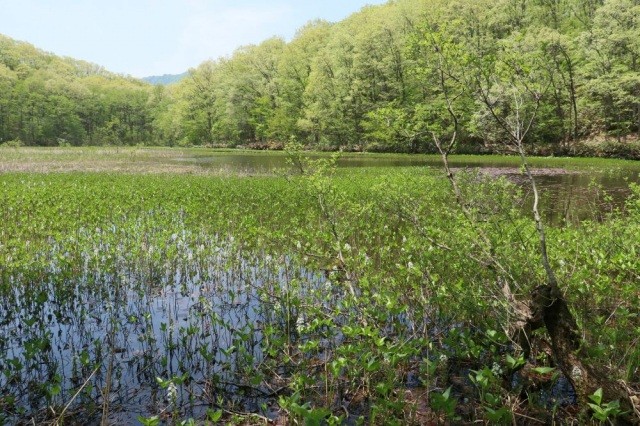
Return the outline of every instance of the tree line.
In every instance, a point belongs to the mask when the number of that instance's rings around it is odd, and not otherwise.
[[[48,145],[64,142],[75,144],[136,144],[278,147],[291,140],[315,149],[422,152],[432,149],[433,130],[451,128],[438,74],[431,72],[441,60],[451,61],[438,69],[447,70],[446,82],[463,83],[465,96],[452,95],[459,113],[459,144],[468,151],[492,151],[509,137],[498,123],[517,119],[518,114],[536,106],[535,125],[527,134],[525,144],[539,151],[567,152],[575,148],[577,141],[611,139],[621,142],[636,138],[640,128],[640,0],[392,0],[383,5],[366,7],[340,22],[313,21],[301,28],[290,42],[274,37],[256,45],[241,47],[230,56],[202,63],[177,85],[155,88],[130,78],[118,77],[90,64],[45,54],[28,45],[0,37],[0,140],[21,139],[25,144]],[[525,88],[514,110],[513,85]],[[456,49],[444,55],[439,46]]]

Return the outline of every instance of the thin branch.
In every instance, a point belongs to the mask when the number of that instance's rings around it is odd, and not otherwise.
[[[80,393],[87,385],[96,372],[100,369],[101,365],[98,365],[89,376],[82,385],[76,392],[70,400],[65,406],[59,415],[56,420],[56,424],[62,424],[63,417],[65,413],[70,406],[76,398]]]

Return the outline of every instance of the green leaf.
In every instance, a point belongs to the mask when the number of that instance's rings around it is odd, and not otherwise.
[[[160,419],[156,416],[146,418],[142,416],[138,416],[137,419],[143,426],[156,426],[160,424]]]
[[[217,410],[207,409],[207,419],[212,422],[218,422],[221,418],[223,413],[222,410]]]
[[[593,394],[589,396],[589,399],[599,406],[600,406],[602,402],[603,392],[602,388],[598,388]]]
[[[537,367],[532,369],[535,373],[542,374],[547,374],[552,372],[555,371],[555,368],[549,367]]]
[[[509,353],[506,356],[506,361],[509,368],[509,369],[514,370],[522,366],[525,362],[522,356],[519,356],[517,359],[512,357]]]
[[[605,421],[607,419],[607,415],[603,409],[598,405],[592,403],[588,403],[589,407],[593,410],[593,414],[592,417],[596,419],[601,421]]]
[[[450,386],[442,393],[442,397],[446,400],[448,400],[449,399],[452,387]]]

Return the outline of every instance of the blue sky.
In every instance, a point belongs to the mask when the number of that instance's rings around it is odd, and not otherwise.
[[[112,71],[137,77],[183,72],[207,59],[228,55],[241,45],[256,43],[275,35],[290,39],[300,27],[310,20],[320,18],[332,21],[339,21],[367,4],[382,4],[387,0],[226,0],[0,0],[0,33],[33,44],[37,47],[56,54],[94,62]]]

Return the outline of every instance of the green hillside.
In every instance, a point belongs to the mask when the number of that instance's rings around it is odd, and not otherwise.
[[[97,65],[69,58],[62,58],[38,49],[27,43],[16,41],[0,34],[0,143],[9,141],[30,145],[107,145],[130,144],[153,140],[153,125],[154,107],[157,97],[152,87],[138,80],[109,72]]]
[[[395,0],[379,6],[368,6],[340,22],[311,21],[290,41],[272,37],[262,43],[238,48],[232,56],[208,61],[184,75],[147,78],[155,86],[108,72],[98,66],[67,58],[60,58],[6,37],[0,38],[0,141],[18,140],[27,145],[84,144],[138,144],[279,147],[292,140],[314,149],[420,152],[432,150],[434,132],[446,140],[455,130],[461,149],[470,152],[496,152],[516,127],[528,126],[525,143],[533,152],[640,158],[640,147],[636,141],[640,125],[640,5],[634,0],[581,1],[490,0]],[[180,81],[166,88],[162,86],[181,77]]]
[[[181,116],[175,137],[196,143],[225,141],[242,144],[295,139],[313,147],[397,151],[423,151],[431,148],[433,131],[447,135],[452,133],[451,117],[446,108],[447,96],[455,102],[459,140],[470,150],[488,150],[508,138],[508,131],[501,123],[518,121],[517,115],[535,116],[526,142],[533,148],[570,153],[578,140],[637,138],[640,122],[640,4],[631,0],[584,1],[488,0],[396,0],[380,6],[368,7],[338,23],[313,22],[302,28],[289,44],[278,38],[238,49],[232,57],[205,62],[194,71],[193,78],[181,82],[173,115]]]

